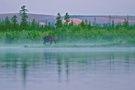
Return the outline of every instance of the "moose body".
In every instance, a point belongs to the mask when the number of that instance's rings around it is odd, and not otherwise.
[[[57,41],[53,36],[45,36],[43,39],[43,44],[47,44],[45,43],[50,42],[51,45],[54,41],[55,45]]]

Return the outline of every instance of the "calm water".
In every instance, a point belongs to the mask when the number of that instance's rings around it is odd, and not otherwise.
[[[0,50],[0,90],[135,90],[135,48],[116,48],[118,47],[113,48],[107,47],[109,48],[54,48],[25,48],[15,47],[11,48],[1,47]]]

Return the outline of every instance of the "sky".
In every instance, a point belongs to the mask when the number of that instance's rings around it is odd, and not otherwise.
[[[135,0],[0,0],[0,14],[7,13],[18,13],[21,8],[21,6],[25,5],[29,12],[27,13],[40,14],[53,15],[57,15],[57,13],[60,13],[61,15],[65,15],[66,11],[67,13],[68,11],[69,15],[135,15]]]

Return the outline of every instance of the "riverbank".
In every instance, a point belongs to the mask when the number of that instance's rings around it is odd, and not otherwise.
[[[112,42],[102,42],[98,43],[100,42],[90,43],[86,42],[88,43],[82,43],[76,42],[78,43],[73,42],[75,43],[71,42],[73,43],[67,42],[62,42],[64,43],[61,42],[59,43],[55,43],[57,44],[52,43],[54,44],[47,43],[47,44],[37,43],[33,43],[29,44],[31,43],[24,44],[26,43],[20,44],[0,44],[0,47],[18,47],[23,48],[21,47],[26,48],[58,48],[65,47],[66,49],[66,47],[70,48],[74,47],[83,48],[88,47],[86,48],[97,47],[135,47],[135,45],[133,44],[126,44],[128,43],[124,44],[126,43],[122,44],[123,43],[120,44]]]

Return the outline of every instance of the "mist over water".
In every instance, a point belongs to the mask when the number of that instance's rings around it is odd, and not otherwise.
[[[79,47],[73,48],[74,47],[66,48],[62,47],[56,48],[52,47],[38,48],[27,48],[21,47],[17,46],[19,47],[0,47],[0,86],[1,90],[91,90],[135,90],[134,84],[135,78],[135,48],[127,47],[91,47],[87,48],[83,47]]]

